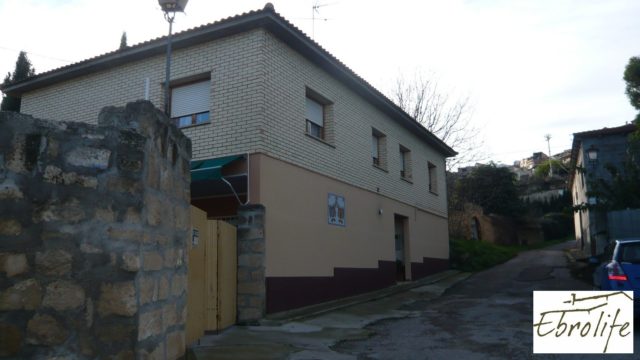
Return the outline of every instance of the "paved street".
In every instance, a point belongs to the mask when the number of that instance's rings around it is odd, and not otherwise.
[[[590,285],[572,278],[563,249],[568,243],[550,248],[526,252],[504,264],[474,275],[455,274],[395,295],[296,321],[275,322],[270,326],[248,327],[235,327],[218,335],[206,337],[194,352],[198,359],[379,359],[563,359],[602,358],[602,356],[581,356],[532,355],[532,290],[590,290]],[[636,357],[607,355],[606,359],[628,359]],[[640,350],[640,344],[636,335],[635,348]]]
[[[532,290],[591,290],[591,285],[572,278],[568,266],[568,262],[562,249],[569,244],[562,244],[548,249],[526,252],[506,263],[475,275],[448,290],[442,297],[432,301],[418,301],[405,305],[400,309],[421,311],[418,317],[380,322],[369,328],[377,334],[365,341],[345,342],[334,348],[340,352],[355,355],[360,359],[563,359],[602,358],[602,355],[532,355]],[[632,355],[607,355],[605,359],[624,358],[638,358]],[[635,349],[640,349],[638,331],[636,326]]]

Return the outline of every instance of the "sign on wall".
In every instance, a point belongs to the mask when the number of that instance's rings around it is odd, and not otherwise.
[[[336,194],[328,193],[328,223],[333,225],[344,226],[346,225],[345,217],[346,207],[345,201],[344,197]]]

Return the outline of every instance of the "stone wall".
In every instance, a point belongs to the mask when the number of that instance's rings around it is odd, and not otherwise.
[[[189,189],[190,141],[175,128],[165,116],[148,102],[135,102],[121,108],[104,108],[100,115],[99,126],[80,123],[41,120],[14,113],[0,112],[0,357],[85,359],[94,358],[177,358],[184,354],[187,266],[185,262],[186,242],[190,226]]]
[[[237,320],[239,324],[249,324],[254,323],[264,317],[266,306],[265,269],[265,236],[264,232],[265,218],[265,209],[263,205],[241,205],[238,211],[237,238],[238,271],[237,278]]]
[[[493,214],[486,215],[481,207],[474,204],[466,203],[463,210],[451,211],[449,215],[449,231],[452,238],[472,239],[473,226],[473,222],[476,221],[478,240],[495,244],[506,245],[522,244],[522,245],[539,243],[544,239],[541,225],[537,220],[523,218],[525,219],[497,215]]]

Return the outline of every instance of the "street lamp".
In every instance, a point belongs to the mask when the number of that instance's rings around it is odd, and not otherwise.
[[[172,26],[176,12],[183,12],[189,0],[157,0],[164,13],[165,18],[169,24],[169,32],[167,40],[166,66],[165,69],[164,99],[164,110],[166,115],[170,117],[169,110],[169,93],[170,71],[171,61],[172,39]]]
[[[590,161],[593,162],[597,161],[598,157],[598,149],[591,145],[587,151],[587,155]]]

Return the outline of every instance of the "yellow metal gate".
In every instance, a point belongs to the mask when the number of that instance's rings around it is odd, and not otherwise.
[[[188,267],[188,278],[186,340],[189,345],[204,335],[205,331],[218,331],[233,325],[236,318],[237,258],[236,247],[236,228],[228,223],[217,220],[207,220],[206,212],[192,206],[191,210],[192,220],[192,236],[189,240],[188,251],[189,262]]]

